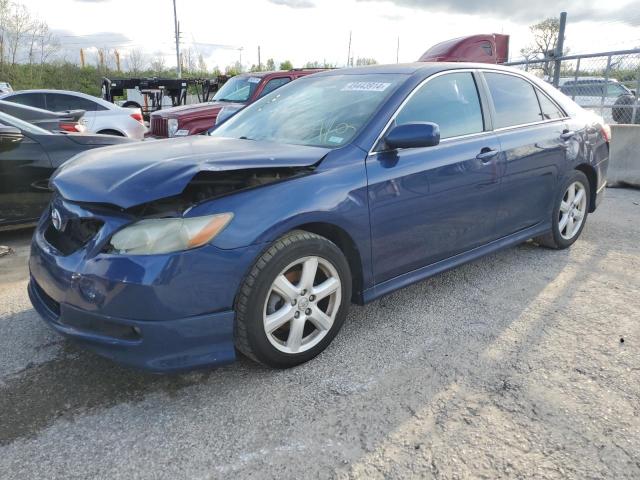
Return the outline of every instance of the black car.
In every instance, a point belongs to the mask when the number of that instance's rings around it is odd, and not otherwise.
[[[0,111],[6,114],[53,132],[63,132],[76,133],[85,131],[85,127],[78,123],[85,113],[85,110],[75,110],[64,112],[53,112],[33,107],[6,101],[0,99]]]
[[[56,134],[1,112],[0,113],[0,231],[35,222],[48,204],[51,192],[48,187],[49,178],[58,167],[75,155],[89,149],[131,142],[129,138],[104,135]]]

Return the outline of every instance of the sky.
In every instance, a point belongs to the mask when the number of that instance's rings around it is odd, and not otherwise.
[[[395,63],[399,38],[399,62],[416,61],[431,45],[450,38],[478,33],[503,33],[511,35],[511,57],[516,58],[520,49],[532,42],[528,26],[547,17],[557,17],[562,10],[569,12],[565,44],[573,54],[640,47],[640,0],[502,0],[480,1],[458,0],[176,0],[181,33],[181,46],[203,55],[209,68],[216,66],[223,68],[241,59],[246,68],[258,62],[258,45],[261,49],[261,59],[273,58],[278,62],[289,59],[298,67],[309,61],[327,62],[339,66],[346,65],[350,31],[352,38],[351,53],[353,57],[371,57],[382,63]],[[150,56],[163,55],[168,67],[176,64],[172,0],[20,0],[39,18],[45,20],[61,41],[66,59],[77,63],[81,46],[89,53],[98,48],[117,48],[125,59],[130,48],[141,50]]]

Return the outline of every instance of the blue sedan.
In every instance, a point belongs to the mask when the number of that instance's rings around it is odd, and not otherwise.
[[[351,302],[363,304],[405,286],[487,254],[532,239],[543,247],[566,249],[577,240],[604,193],[609,148],[609,127],[549,85],[523,72],[486,64],[423,63],[330,71],[306,77],[273,92],[237,114],[209,135],[118,146],[83,153],[60,168],[50,181],[55,193],[34,234],[31,256],[29,294],[35,308],[52,328],[102,355],[133,366],[164,372],[232,362],[239,351],[258,362],[281,369],[310,360],[328,346],[343,324]]]

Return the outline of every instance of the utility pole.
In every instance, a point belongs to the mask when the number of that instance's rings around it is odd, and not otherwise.
[[[349,35],[348,52],[347,61],[347,65],[346,65],[348,68],[351,60],[351,51],[352,35],[352,31],[350,31]]]
[[[85,57],[83,48],[80,48],[80,57],[81,67],[84,68],[85,68]]]
[[[556,43],[556,48],[554,54],[554,56],[556,59],[554,63],[554,68],[553,83],[554,87],[558,88],[560,78],[561,62],[562,61],[558,59],[561,58],[563,54],[563,48],[567,15],[567,12],[561,12],[560,17],[558,39]]]
[[[182,72],[180,50],[180,32],[178,18],[177,20],[176,0],[173,0],[174,20],[175,33],[176,51],[176,55],[177,65],[176,69],[178,78],[182,78]]]
[[[397,65],[399,62],[399,57],[400,39],[398,35],[397,39],[397,43],[396,60]]]
[[[240,74],[242,71],[242,55],[243,47],[241,47],[237,50],[239,50],[239,60]]]
[[[120,55],[117,49],[114,52],[116,63],[118,73],[119,72],[121,71],[120,56]]]
[[[260,46],[258,46],[258,71],[261,71],[261,55]]]

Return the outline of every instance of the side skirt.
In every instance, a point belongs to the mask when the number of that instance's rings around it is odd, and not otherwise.
[[[461,265],[475,260],[486,255],[524,242],[531,238],[535,237],[548,232],[552,226],[547,222],[545,223],[536,225],[468,251],[398,276],[374,286],[366,290],[362,294],[364,303],[368,303],[380,297],[399,289]]]

